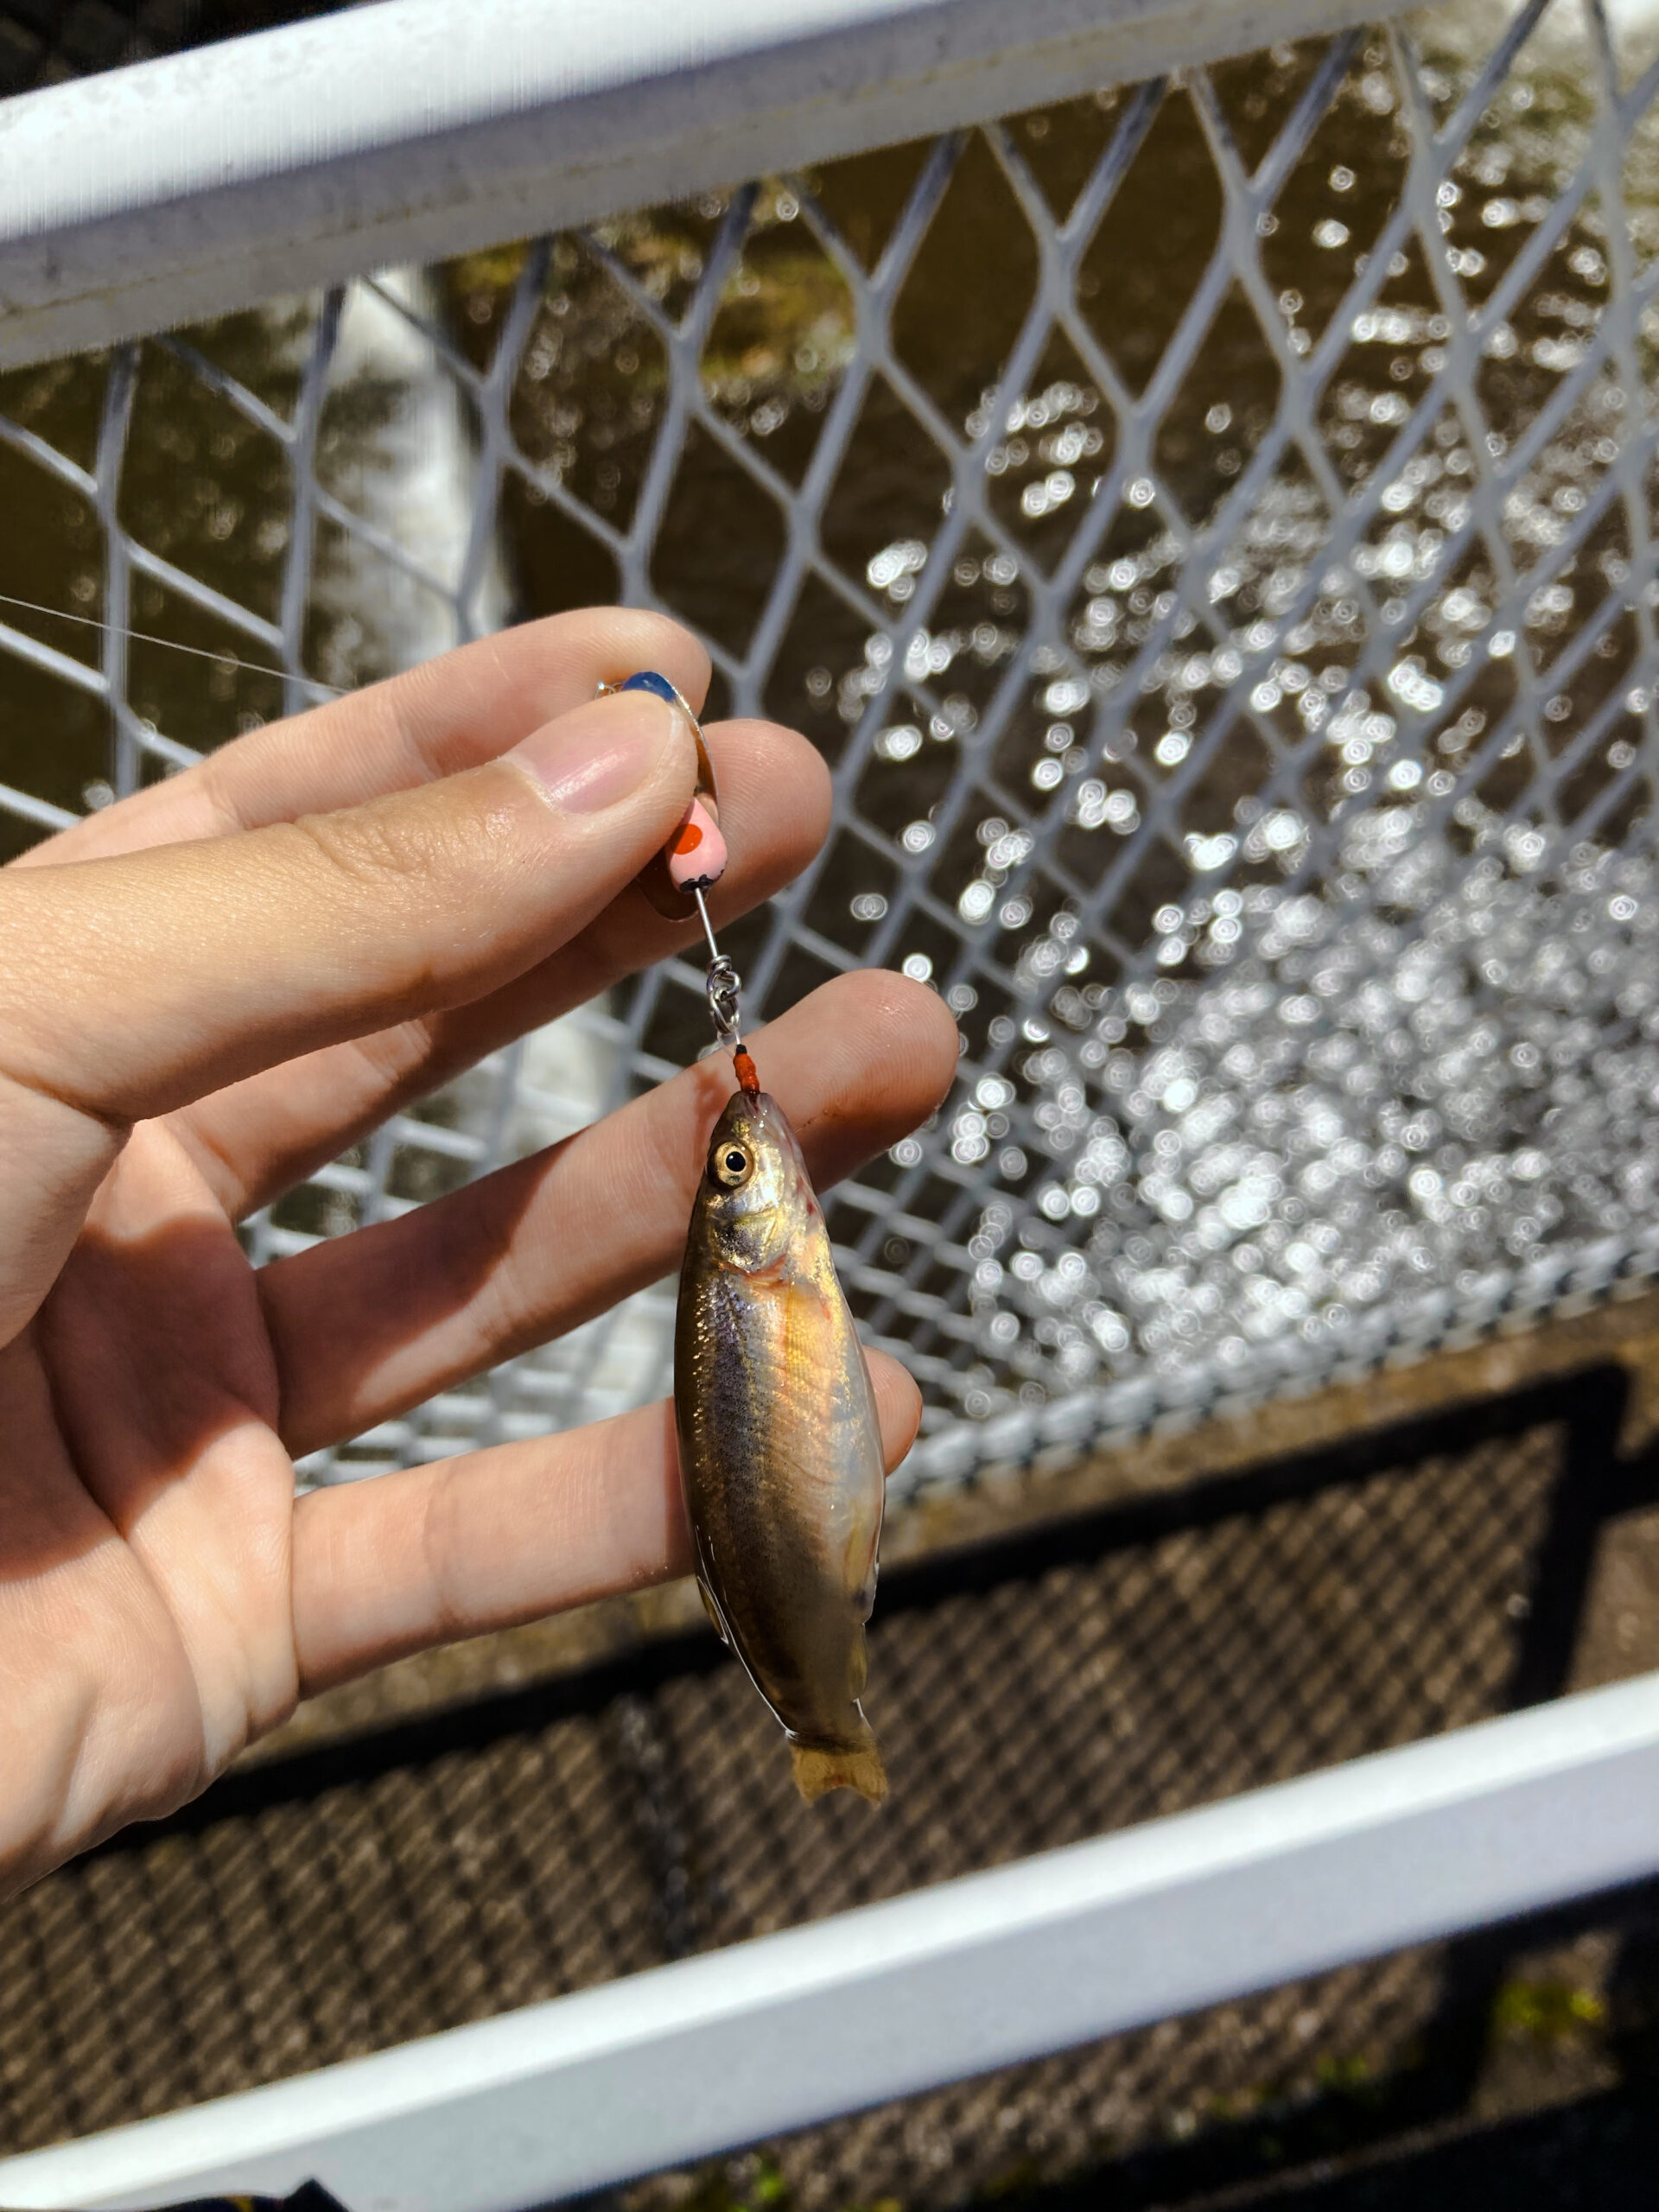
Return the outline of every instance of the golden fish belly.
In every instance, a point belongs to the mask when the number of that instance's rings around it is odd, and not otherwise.
[[[685,1496],[703,1580],[730,1642],[779,1721],[802,1745],[833,1751],[871,1742],[858,1702],[865,1675],[864,1624],[872,1599],[885,1476],[872,1394],[852,1319],[840,1290],[820,1217],[812,1249],[755,1274],[689,1251],[677,1334],[677,1398]]]

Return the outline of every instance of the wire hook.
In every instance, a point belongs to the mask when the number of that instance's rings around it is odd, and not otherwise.
[[[719,951],[702,889],[693,893],[710,957],[706,978],[706,991],[710,1015],[720,1044],[731,1046],[734,1052],[742,1052],[741,1001],[741,979],[728,957]]]
[[[705,987],[709,1010],[718,1045],[731,1049],[740,1085],[752,1096],[758,1092],[758,1076],[741,1038],[741,978],[731,960],[719,950],[706,904],[705,887],[714,878],[686,882],[680,877],[679,898],[688,892],[695,903],[709,953]],[[642,671],[618,683],[601,683],[601,696],[630,690],[646,690],[677,707],[689,721],[696,743],[699,772],[698,797],[702,805],[702,829],[711,836],[719,855],[718,866],[724,866],[724,848],[717,832],[717,804],[713,776],[697,716],[677,688],[658,672]],[[649,879],[662,863],[656,861],[640,880],[659,911],[672,915],[675,905],[662,899],[663,884],[652,894]],[[692,829],[690,840],[695,845],[701,832]]]

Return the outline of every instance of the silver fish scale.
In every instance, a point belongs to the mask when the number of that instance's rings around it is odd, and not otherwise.
[[[936,984],[963,1026],[960,1080],[936,1122],[838,1194],[830,1222],[865,1332],[910,1360],[928,1399],[911,1486],[1261,1396],[1649,1278],[1659,1265],[1659,1014],[1651,805],[1657,750],[1651,357],[1659,311],[1659,75],[1595,6],[1562,0],[1506,15],[1462,10],[1219,65],[918,147],[869,250],[839,175],[768,181],[435,272],[397,272],[176,337],[0,379],[0,464],[29,545],[0,588],[110,620],[105,637],[0,606],[0,698],[14,735],[0,812],[21,842],[194,758],[222,731],[379,674],[538,606],[536,546],[701,629],[729,708],[799,721],[832,758],[836,820],[825,857],[731,944],[757,1022],[829,972],[887,963]],[[261,1259],[416,1205],[603,1111],[696,1049],[703,979],[689,958],[514,1049],[325,1171],[249,1230]],[[673,1299],[667,1287],[306,1467],[329,1481],[607,1414],[666,1388]],[[1160,204],[1198,226],[1127,330],[1100,308],[1102,239],[1163,180]],[[917,289],[960,340],[955,385],[916,366]],[[683,543],[716,491],[734,582],[715,593]],[[992,207],[1001,253],[938,261],[971,205]],[[219,658],[176,664],[119,630],[157,628]]]

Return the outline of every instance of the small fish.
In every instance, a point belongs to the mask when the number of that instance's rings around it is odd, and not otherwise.
[[[789,1737],[796,1783],[807,1801],[846,1786],[877,1803],[887,1789],[880,1751],[859,1702],[866,1675],[865,1625],[874,1602],[885,1483],[880,1440],[869,1377],[798,1143],[782,1109],[754,1084],[753,1062],[738,1053],[739,1089],[717,1122],[694,1206],[681,1279],[676,1334],[676,1406],[684,1495],[707,1610]]]

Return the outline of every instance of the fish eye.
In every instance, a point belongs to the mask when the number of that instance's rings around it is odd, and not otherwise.
[[[724,1188],[735,1189],[747,1179],[753,1165],[749,1153],[735,1142],[717,1147],[710,1163],[715,1179]]]

